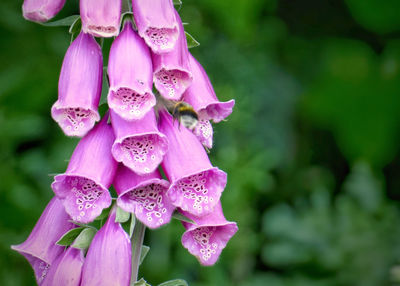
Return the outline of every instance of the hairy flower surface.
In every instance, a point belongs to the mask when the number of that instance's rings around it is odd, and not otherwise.
[[[66,173],[55,176],[52,188],[56,195],[63,203],[67,212],[74,221],[85,223],[91,222],[101,213],[103,209],[109,207],[111,203],[111,197],[108,191],[113,179],[117,167],[117,163],[113,158],[111,152],[111,147],[114,141],[114,135],[111,126],[107,123],[108,115],[106,114],[102,121],[96,126],[79,142],[72,155]]]
[[[89,248],[83,268],[81,285],[86,286],[129,286],[131,269],[131,245],[129,237],[120,224],[115,222],[116,216],[116,208],[113,208],[107,221],[94,237]]]
[[[193,132],[201,143],[202,143],[205,148],[211,149],[213,145],[213,128],[209,120],[199,120],[196,126],[193,131]]]
[[[172,214],[175,208],[167,196],[166,193],[170,184],[165,180],[162,179],[158,170],[144,176],[140,176],[134,173],[124,166],[120,165],[117,172],[114,182],[114,186],[117,192],[118,196],[117,204],[124,210],[128,212],[134,213],[137,219],[150,228],[157,228],[170,222]]]
[[[109,107],[123,118],[127,120],[137,120],[143,118],[146,113],[150,111],[156,102],[155,98],[152,92],[153,77],[153,73],[150,50],[133,29],[131,22],[127,21],[121,33],[114,41],[111,47],[110,52],[108,66],[108,72],[110,83],[110,87],[108,95],[108,101]]]
[[[152,55],[154,74],[154,82],[155,86],[162,96],[168,99],[175,100],[179,100],[182,96],[183,92],[189,87],[192,81],[192,75],[190,71],[189,54],[184,29],[179,14],[175,11],[177,22],[178,20],[179,36],[177,42],[173,50],[169,52],[160,54],[154,53]]]
[[[132,0],[132,8],[135,21],[140,36],[145,40],[147,45],[156,53],[163,53],[171,51],[173,49],[178,38],[178,23],[175,15],[175,11],[172,0]]]
[[[200,119],[205,120],[212,120],[216,123],[220,122],[231,114],[235,101],[231,100],[226,102],[220,102],[217,97],[215,93],[211,83],[205,71],[198,61],[190,54],[190,66],[193,76],[193,82],[183,95],[183,100],[192,105],[194,109],[198,112]]]
[[[24,0],[22,7],[22,10],[24,18],[31,21],[40,22],[45,22],[49,20],[55,16],[63,7],[66,1],[67,0]]]
[[[198,216],[210,213],[218,202],[222,192],[225,187],[227,179],[226,173],[211,165],[206,152],[203,147],[194,134],[184,127],[178,127],[178,123],[173,121],[172,117],[167,112],[163,111],[160,114],[159,130],[167,136],[169,143],[169,150],[165,156],[162,165],[164,171],[171,184],[167,194],[175,206]]]
[[[63,253],[64,247],[55,244],[66,232],[75,227],[75,225],[69,222],[70,218],[66,212],[60,200],[54,197],[48,204],[42,214],[26,241],[18,245],[11,246],[12,249],[17,251],[27,259],[33,268],[38,284],[42,283],[48,272],[50,267],[58,256]]]
[[[100,47],[91,35],[81,32],[77,38],[72,42],[65,55],[60,75],[58,87],[58,99],[52,107],[51,111],[53,119],[59,124],[63,131],[68,136],[75,136],[82,137],[89,131],[100,118],[97,110],[101,94],[102,78],[103,66],[102,55]]]
[[[184,247],[188,249],[189,252],[197,258],[202,265],[209,266],[215,264],[226,245],[233,235],[237,232],[238,228],[236,223],[227,221],[223,214],[221,203],[218,203],[215,207],[213,212],[205,216],[197,217],[187,212],[181,212],[186,216],[194,221],[195,224],[188,223],[183,221],[182,223],[186,230],[181,239]]]
[[[121,11],[121,0],[80,0],[80,14],[82,22],[82,29],[85,33],[89,33],[97,37],[108,37],[117,36],[119,32],[120,21]]]
[[[168,149],[168,141],[164,134],[163,134],[158,131],[155,113],[151,109],[143,119],[131,122],[126,121],[113,112],[111,110],[111,120],[116,139],[112,147],[112,154],[117,161],[122,163],[133,171],[141,175],[153,172],[161,162]]]
[[[80,286],[81,277],[82,269],[84,262],[83,250],[70,247],[61,254],[60,254],[50,267],[49,271],[43,282],[40,286],[53,286],[57,285],[68,286]]]

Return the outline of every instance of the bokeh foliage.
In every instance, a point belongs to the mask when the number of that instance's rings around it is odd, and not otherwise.
[[[147,233],[146,242],[151,248],[141,272],[149,282],[155,284],[169,279],[184,278],[192,285],[230,285],[311,286],[350,285],[370,286],[393,285],[400,280],[400,217],[398,200],[400,196],[399,122],[400,118],[400,1],[356,0],[252,0],[184,0],[180,13],[184,22],[191,23],[185,27],[202,45],[191,51],[206,69],[221,100],[236,99],[235,111],[228,120],[215,126],[215,146],[210,155],[213,163],[228,172],[228,185],[222,197],[226,218],[239,222],[239,231],[224,251],[219,262],[214,267],[204,268],[179,244],[183,228],[176,220],[165,228]],[[0,285],[34,285],[33,275],[27,262],[9,248],[11,244],[19,243],[26,238],[52,194],[50,187],[53,173],[63,172],[77,140],[66,138],[50,117],[50,107],[57,98],[58,73],[70,39],[66,28],[49,28],[25,21],[20,13],[21,0],[0,2],[1,65],[0,74],[0,224]],[[77,0],[69,0],[58,18],[77,13]]]

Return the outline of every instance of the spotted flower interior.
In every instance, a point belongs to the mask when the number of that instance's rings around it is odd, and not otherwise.
[[[170,70],[162,69],[155,73],[154,82],[157,89],[165,98],[173,100],[179,100],[186,89],[187,89],[191,82],[191,78],[188,72],[182,70],[174,69]]]
[[[118,34],[118,31],[115,26],[107,26],[93,25],[89,25],[88,28],[91,34],[95,35],[99,37],[107,37],[112,36]]]
[[[52,111],[54,119],[60,126],[66,135],[71,136],[75,136],[82,137],[94,126],[95,122],[99,120],[99,114],[95,111],[89,109],[79,108],[59,108],[54,107]]]
[[[108,99],[109,107],[117,113],[123,118],[127,120],[137,120],[142,118],[156,103],[154,95],[150,93],[146,93],[140,94],[129,88],[119,88],[115,91],[110,91]]]
[[[193,132],[199,140],[203,145],[204,146],[210,149],[212,148],[213,142],[213,129],[211,124],[210,121],[206,120],[199,120],[199,121]]]
[[[153,51],[158,52],[166,52],[172,49],[173,48],[178,37],[178,31],[177,29],[149,27],[146,31],[145,34],[145,39],[146,43],[150,46]]]

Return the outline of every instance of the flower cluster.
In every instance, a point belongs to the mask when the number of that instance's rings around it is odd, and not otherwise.
[[[61,69],[58,87],[58,99],[51,108],[51,115],[67,136],[83,137],[75,148],[65,173],[55,176],[52,188],[56,196],[48,205],[31,234],[25,242],[12,248],[25,256],[34,269],[39,285],[67,285],[129,285],[131,247],[129,237],[116,220],[116,207],[112,207],[107,221],[95,235],[85,257],[83,251],[71,246],[66,249],[55,244],[64,233],[76,227],[70,220],[82,224],[89,224],[113,203],[108,189],[113,185],[117,194],[116,205],[123,210],[134,214],[136,218],[149,228],[157,228],[169,222],[174,211],[178,211],[193,223],[182,222],[186,230],[182,237],[182,245],[204,265],[214,265],[222,250],[237,230],[236,223],[227,221],[222,212],[220,198],[227,181],[226,173],[212,165],[204,148],[212,148],[213,131],[211,121],[217,123],[229,116],[235,101],[222,102],[218,100],[208,77],[201,65],[189,52],[182,22],[171,0],[132,0],[133,19],[121,21],[121,0],[80,0],[80,15],[83,29],[67,50]],[[24,17],[34,21],[47,21],[61,9],[66,0],[25,0],[23,6]],[[98,110],[103,82],[103,60],[102,49],[93,37],[115,37],[109,52],[107,71],[109,86],[107,101],[109,108],[101,120]],[[175,103],[186,102],[195,112],[198,122],[193,130],[183,127],[163,102]],[[158,92],[153,94],[153,84]],[[165,180],[160,172],[165,172]],[[113,282],[107,283],[112,278]]]

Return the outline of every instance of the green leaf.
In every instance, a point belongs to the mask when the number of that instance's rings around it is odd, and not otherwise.
[[[129,232],[129,236],[131,239],[136,223],[136,218],[134,214],[131,215],[131,220]]]
[[[79,235],[71,246],[71,247],[80,249],[87,250],[89,247],[93,238],[97,231],[96,230],[96,229],[89,227],[91,228],[85,228]]]
[[[43,23],[38,23],[41,25],[51,27],[68,26],[70,26],[74,24],[80,17],[79,15],[73,15],[56,21]]]
[[[176,280],[172,280],[164,282],[158,285],[159,286],[188,286],[188,284],[185,280],[181,279],[174,279]]]
[[[195,38],[187,32],[185,31],[186,38],[187,42],[187,45],[189,49],[195,47],[199,46],[200,44],[197,40],[193,39]]]
[[[140,280],[134,283],[134,286],[152,286],[146,282],[148,281],[145,281],[142,277]]]
[[[193,224],[195,224],[195,222],[182,214],[177,211],[174,211],[173,215],[172,213],[172,218],[182,221],[187,222]]]
[[[125,211],[119,207],[117,207],[115,222],[124,223],[128,221],[130,217],[130,213]]]
[[[140,259],[139,261],[139,265],[141,265],[146,256],[150,249],[150,247],[148,246],[142,245],[141,250]]]
[[[77,238],[84,228],[85,227],[77,227],[65,233],[56,243],[58,245],[64,246],[68,246],[72,244],[76,238]]]

